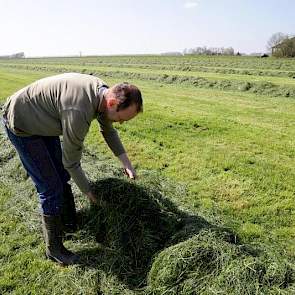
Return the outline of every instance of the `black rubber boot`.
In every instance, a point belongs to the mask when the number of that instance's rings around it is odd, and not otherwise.
[[[74,198],[71,188],[72,187],[68,184],[64,185],[64,190],[63,197],[61,211],[61,219],[63,227],[64,232],[68,233],[72,233],[76,231],[77,231],[77,217],[75,205]]]
[[[46,245],[46,257],[64,266],[75,264],[79,263],[79,257],[75,254],[65,248],[62,241],[62,227],[61,220],[60,216],[56,216],[42,215],[42,227],[45,241]]]

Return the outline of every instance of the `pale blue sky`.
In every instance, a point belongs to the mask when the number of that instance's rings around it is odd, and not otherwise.
[[[282,32],[286,34],[295,34],[295,0],[165,0],[108,0],[104,1],[84,0],[0,0],[0,55],[9,54],[22,51],[28,56],[78,55],[81,50],[83,55],[102,54],[124,54],[159,53],[167,51],[183,51],[183,49],[199,46],[226,47],[232,46],[235,50],[247,53],[265,51],[267,41],[274,32]]]

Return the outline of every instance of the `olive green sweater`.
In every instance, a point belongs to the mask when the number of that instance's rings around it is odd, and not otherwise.
[[[90,191],[90,186],[86,176],[82,169],[80,164],[82,153],[84,139],[89,129],[92,120],[96,118],[98,120],[102,134],[105,140],[110,148],[116,156],[125,153],[124,148],[116,131],[112,126],[112,123],[105,118],[102,106],[104,87],[107,87],[102,80],[94,76],[76,73],[66,73],[39,80],[20,90],[8,98],[4,108],[4,113],[6,117],[9,129],[18,136],[29,136],[33,135],[48,136],[63,136],[63,164],[70,174],[72,178],[83,193]]]

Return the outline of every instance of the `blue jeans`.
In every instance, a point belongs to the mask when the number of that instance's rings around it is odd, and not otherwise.
[[[17,136],[5,126],[6,132],[9,138],[19,155],[21,162],[34,183],[40,199],[41,209],[42,213],[46,215],[60,215],[64,187],[70,179],[70,175],[65,169],[62,163],[62,153],[60,140],[58,136],[35,136],[23,137]]]

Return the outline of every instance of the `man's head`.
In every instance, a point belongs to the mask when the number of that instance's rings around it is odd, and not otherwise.
[[[106,103],[106,108],[105,110],[107,117],[110,121],[124,123],[122,122],[127,121],[135,117],[138,113],[143,111],[143,106],[141,93],[139,89],[135,86],[125,82],[120,84],[116,84],[106,91],[105,97]]]

